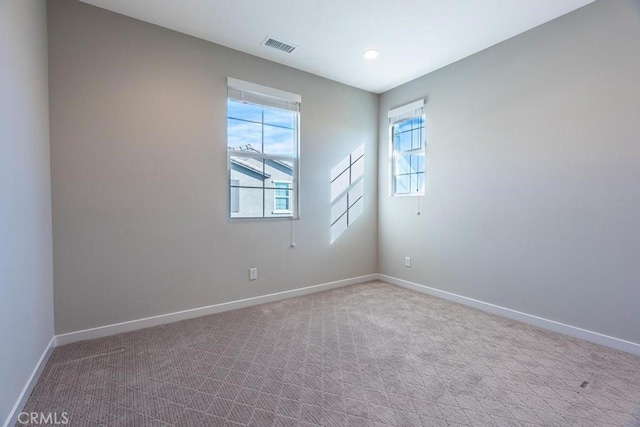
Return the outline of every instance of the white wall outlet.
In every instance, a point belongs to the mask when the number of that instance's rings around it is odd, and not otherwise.
[[[411,257],[405,257],[405,267],[411,267]]]
[[[250,268],[249,271],[249,280],[254,281],[252,280],[257,280],[258,277],[257,268]]]

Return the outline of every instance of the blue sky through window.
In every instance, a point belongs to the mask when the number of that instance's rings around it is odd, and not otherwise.
[[[424,146],[425,148],[425,120],[424,116],[410,118],[397,122],[392,125],[394,154],[393,175],[394,183],[394,194],[418,194],[424,191],[425,167]]]
[[[228,124],[227,134],[228,138],[228,148],[244,149],[249,143],[253,149],[266,154],[295,157],[297,149],[297,116],[296,112],[241,102],[229,99],[227,104]]]

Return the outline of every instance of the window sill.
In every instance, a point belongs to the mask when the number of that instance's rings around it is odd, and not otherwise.
[[[425,193],[423,192],[421,193],[415,193],[397,194],[391,194],[390,198],[391,197],[420,197],[425,196]]]
[[[228,217],[227,220],[228,223],[232,223],[239,222],[237,223],[248,222],[269,222],[278,221],[295,220],[299,220],[299,217],[294,216],[291,214],[287,215],[282,215],[267,217]]]

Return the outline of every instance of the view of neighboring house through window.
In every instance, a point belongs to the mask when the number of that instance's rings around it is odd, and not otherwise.
[[[227,138],[229,181],[229,218],[265,218],[274,217],[297,218],[298,214],[297,202],[298,182],[298,148],[300,96],[283,91],[251,83],[229,78],[228,83],[227,118]]]
[[[230,186],[230,213],[239,213],[239,190],[240,180],[236,179],[231,179]]]
[[[425,149],[426,145],[425,128],[424,101],[420,100],[411,104],[389,111],[392,159],[391,172],[391,181],[392,195],[396,196],[403,195],[423,195],[425,186]]]

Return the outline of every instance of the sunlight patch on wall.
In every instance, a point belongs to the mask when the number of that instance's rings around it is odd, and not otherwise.
[[[363,211],[364,179],[364,144],[358,147],[349,155],[337,164],[331,171],[331,243],[335,242],[346,229],[356,221]]]

